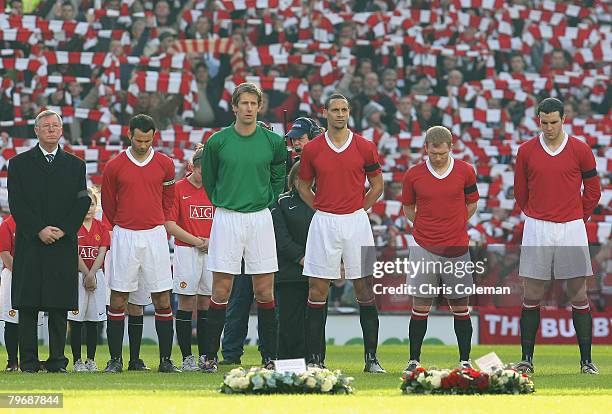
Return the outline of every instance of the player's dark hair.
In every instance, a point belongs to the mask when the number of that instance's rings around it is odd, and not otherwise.
[[[564,114],[564,106],[563,102],[556,98],[546,98],[539,103],[536,114],[538,117],[541,113],[550,114],[555,112],[559,112],[560,117],[563,118]]]
[[[262,102],[263,94],[260,88],[255,84],[251,82],[244,82],[237,86],[234,91],[232,95],[232,105],[237,106],[240,98],[241,94],[246,93],[251,93],[256,94],[259,106]]]
[[[133,136],[135,130],[138,129],[145,133],[147,133],[152,130],[155,132],[156,130],[155,122],[151,116],[144,114],[138,114],[131,118],[129,122],[129,127],[130,135]]]
[[[62,6],[68,6],[68,5],[73,7],[74,10],[74,5],[71,0],[66,0],[62,2]]]
[[[349,107],[349,111],[351,108],[350,104],[347,98],[343,95],[337,92],[334,92],[327,98],[324,104],[324,107],[326,110],[329,109],[329,106],[332,100],[339,99],[345,100]]]

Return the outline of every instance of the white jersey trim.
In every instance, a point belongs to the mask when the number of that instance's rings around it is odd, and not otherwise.
[[[331,149],[337,153],[341,153],[342,152],[348,148],[352,141],[353,136],[353,132],[350,130],[348,130],[348,138],[347,140],[342,147],[339,148],[335,146],[329,137],[327,130],[325,133],[325,138],[328,145]]]
[[[549,155],[554,157],[558,155],[562,152],[566,145],[568,141],[568,134],[564,132],[564,139],[562,143],[556,151],[551,151],[549,147],[546,144],[543,137],[543,134],[540,134],[539,139],[539,141],[542,147]]]
[[[150,149],[150,153],[148,157],[142,162],[139,162],[131,153],[130,148],[132,147],[127,147],[129,148],[125,150],[125,152],[129,160],[139,167],[143,167],[147,165],[153,158],[154,154],[154,149],[152,148]]]
[[[454,165],[454,159],[451,155],[450,158],[450,163],[446,171],[441,175],[437,173],[431,164],[429,159],[426,160],[426,165],[431,174],[436,178],[440,180],[444,179],[445,178],[452,172]]]

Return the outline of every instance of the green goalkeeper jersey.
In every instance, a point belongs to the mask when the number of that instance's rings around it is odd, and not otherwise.
[[[270,206],[284,190],[286,167],[286,145],[284,140],[281,136],[258,125],[254,133],[248,136],[242,136],[237,133],[233,124],[210,136],[205,145],[202,160],[202,181],[208,195],[214,206],[240,212],[253,212],[262,210]]]

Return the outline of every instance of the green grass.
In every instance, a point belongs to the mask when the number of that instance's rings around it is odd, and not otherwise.
[[[355,377],[355,394],[351,396],[226,396],[218,393],[217,389],[229,367],[222,367],[218,374],[186,373],[180,374],[138,373],[128,372],[113,375],[84,373],[67,375],[39,373],[35,374],[0,373],[0,392],[63,392],[65,412],[110,412],[118,414],[133,412],[152,413],[198,412],[241,413],[342,413],[373,412],[381,414],[417,409],[422,412],[469,413],[535,412],[542,413],[610,413],[612,397],[612,346],[594,346],[594,358],[601,372],[600,376],[587,376],[579,374],[577,346],[537,346],[536,354],[535,394],[526,396],[405,396],[399,391],[400,375],[405,365],[407,349],[403,346],[388,345],[380,347],[379,356],[382,364],[389,373],[385,375],[367,375],[362,372],[362,349],[358,346],[333,346],[328,349],[327,365]],[[457,354],[455,346],[424,346],[423,361],[438,368],[456,366]],[[494,350],[504,362],[516,361],[519,351],[518,346],[475,346],[472,353],[474,359]],[[150,367],[156,370],[157,346],[145,345],[141,354]],[[254,347],[248,347],[242,363],[247,366],[256,365],[260,359]],[[98,348],[97,364],[104,366],[108,356],[106,346]],[[178,362],[180,352],[176,347],[173,354]],[[46,355],[47,350],[41,347],[41,357]]]

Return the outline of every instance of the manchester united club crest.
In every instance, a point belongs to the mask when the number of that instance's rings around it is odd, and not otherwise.
[[[17,311],[12,309],[10,311],[9,309],[8,315],[11,317],[15,317],[17,315]]]
[[[185,281],[181,281],[179,286],[180,286],[181,289],[185,289],[187,287],[187,283]]]
[[[101,240],[101,236],[98,234],[96,234],[94,238],[95,238],[96,241],[100,241]]]

